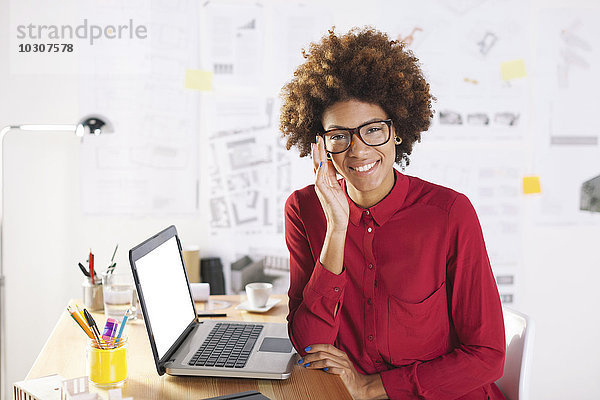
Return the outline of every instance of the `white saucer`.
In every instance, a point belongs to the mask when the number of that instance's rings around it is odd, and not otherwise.
[[[242,310],[250,312],[263,313],[268,311],[281,301],[281,299],[275,298],[270,298],[267,302],[267,304],[263,307],[253,307],[248,300],[236,306],[235,309]]]

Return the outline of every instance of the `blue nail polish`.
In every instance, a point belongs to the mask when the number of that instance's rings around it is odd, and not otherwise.
[[[330,369],[327,367],[326,367],[322,370],[327,371]]]
[[[316,142],[318,145],[319,140],[319,136],[316,136]]]
[[[309,347],[306,347],[305,350],[307,352],[311,350],[311,349],[310,345]]]
[[[321,167],[323,163],[322,160],[319,165],[319,167]]]
[[[304,359],[300,359],[298,362],[298,364],[302,364],[303,360]]]
[[[304,367],[309,367],[310,365],[310,363],[306,363],[305,365],[304,363]]]

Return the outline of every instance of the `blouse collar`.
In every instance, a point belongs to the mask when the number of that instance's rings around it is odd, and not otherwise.
[[[394,168],[395,178],[395,183],[390,193],[375,205],[369,208],[362,208],[354,203],[347,193],[345,179],[342,179],[342,187],[348,199],[350,212],[349,220],[357,227],[364,212],[368,211],[379,226],[385,224],[397,211],[401,209],[407,194],[408,190],[409,181],[407,177]]]

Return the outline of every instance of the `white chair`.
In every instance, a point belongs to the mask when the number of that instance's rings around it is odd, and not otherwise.
[[[503,376],[495,382],[507,400],[529,400],[529,386],[535,324],[532,319],[526,315],[503,306],[506,341],[507,346],[505,360],[504,371]]]

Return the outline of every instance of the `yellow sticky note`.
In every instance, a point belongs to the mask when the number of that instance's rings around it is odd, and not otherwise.
[[[539,176],[525,176],[527,177],[523,177],[523,190],[524,194],[530,194],[541,193],[540,179]]]
[[[185,88],[190,89],[202,91],[212,91],[213,87],[213,71],[198,70],[194,70],[188,69],[185,74]]]
[[[526,73],[525,64],[523,59],[519,59],[517,60],[509,61],[501,63],[501,73],[502,79],[506,81],[518,78],[526,77]]]

